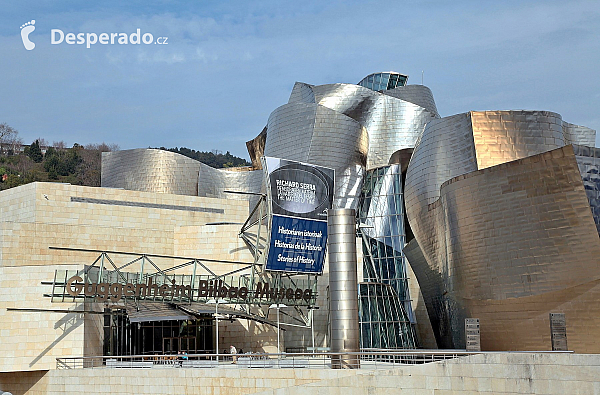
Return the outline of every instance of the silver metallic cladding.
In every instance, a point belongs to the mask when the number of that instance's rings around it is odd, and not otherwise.
[[[265,146],[265,155],[318,165],[333,168],[336,175],[334,197],[334,208],[353,208],[357,206],[363,174],[363,167],[366,159],[367,149],[367,137],[365,129],[355,120],[328,108],[314,104],[300,103],[296,102],[284,105],[276,109],[269,118],[267,127],[268,131]]]
[[[590,147],[578,145],[573,145],[575,155],[586,193],[598,232],[600,233],[600,148]]]
[[[413,225],[408,207],[422,210],[439,198],[439,189],[442,183],[455,176],[477,170],[476,154],[471,129],[471,122],[469,113],[465,113],[430,121],[427,125],[424,132],[416,143],[416,147],[411,158],[405,182],[405,202],[411,226]]]
[[[434,112],[411,102],[395,97],[404,95],[414,101],[426,104],[431,109],[435,108],[431,91],[425,87],[414,88],[410,86],[401,87],[381,93],[359,86],[351,84],[331,84],[315,86],[301,83],[296,83],[289,102],[298,101],[306,103],[312,99],[308,89],[313,91],[314,101],[318,104],[324,106],[353,118],[366,128],[368,136],[369,144],[366,167],[371,168],[387,165],[390,157],[396,151],[406,148],[413,148],[417,139],[427,122],[438,117],[437,108]]]
[[[314,94],[312,89],[313,85],[308,84],[300,82],[296,82],[291,93],[289,98],[288,103],[300,102],[305,103],[316,103]]]
[[[405,251],[419,281],[439,345],[447,347],[461,347],[460,334],[464,325],[460,320],[483,308],[476,301],[487,298],[498,302],[507,298],[533,297],[548,292],[558,292],[554,280],[561,277],[539,269],[539,264],[554,262],[557,271],[566,269],[558,263],[570,258],[570,249],[564,248],[576,227],[559,237],[562,246],[553,249],[554,239],[545,240],[556,233],[552,227],[564,228],[559,222],[571,217],[585,217],[578,207],[575,211],[564,209],[551,216],[536,207],[535,194],[545,194],[541,201],[555,207],[554,199],[564,199],[562,192],[574,201],[576,194],[568,188],[579,188],[569,172],[566,182],[563,178],[569,162],[554,151],[551,156],[560,158],[546,174],[538,170],[530,170],[524,161],[522,167],[513,161],[531,157],[537,159],[544,152],[562,147],[574,140],[590,141],[593,136],[589,130],[565,125],[559,114],[545,111],[487,111],[461,114],[430,122],[418,142],[408,168],[405,190],[406,211],[418,245],[411,245]],[[544,184],[520,199],[516,185],[534,185],[536,175],[556,180],[556,185]],[[507,163],[511,164],[508,181],[504,181],[498,166]],[[528,294],[511,282],[508,286],[504,281],[519,281],[527,279]],[[580,173],[594,173],[593,165],[583,170],[585,160],[578,158]],[[454,189],[468,185],[473,189],[465,195],[454,194]],[[487,347],[501,347],[499,341],[482,338]],[[467,182],[462,179],[477,175],[479,183],[486,182],[476,191],[475,180]],[[487,272],[492,279],[473,280],[480,271]],[[494,180],[481,171],[494,168]],[[544,254],[534,251],[537,245],[547,247]],[[525,347],[533,341],[528,339],[518,347]],[[524,236],[536,235],[535,243]],[[587,191],[590,203],[595,192]],[[559,283],[566,286],[566,280],[563,276]],[[506,269],[509,275],[497,272]],[[442,196],[441,189],[446,190],[446,196]],[[486,195],[477,199],[476,193]],[[477,295],[470,294],[476,289]]]
[[[205,164],[201,164],[198,179],[198,196],[247,200],[248,196],[223,193],[226,191],[256,193],[261,193],[264,174],[263,170],[245,171],[222,170],[213,168]]]
[[[101,187],[120,188],[129,190],[197,196],[198,191],[197,181],[201,163],[179,154],[159,149],[135,149],[102,153]]]
[[[433,96],[432,92],[427,86],[421,85],[407,85],[381,92],[382,94],[394,97],[414,104],[423,107],[431,113],[437,118],[439,118],[439,114]]]
[[[563,121],[563,133],[565,137],[565,144],[575,144],[590,147],[595,147],[595,143],[596,131],[590,128],[569,123]]]
[[[261,170],[251,171],[229,170],[216,169],[202,163],[179,154],[163,150],[153,149],[135,149],[103,153],[102,158],[102,178],[101,185],[104,187],[151,192],[244,200],[253,199],[243,195],[228,194],[223,191],[251,192],[260,193],[262,186],[263,174]]]

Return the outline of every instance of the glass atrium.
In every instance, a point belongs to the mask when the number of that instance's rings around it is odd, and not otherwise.
[[[408,76],[393,72],[387,72],[383,73],[377,73],[371,74],[366,77],[357,84],[375,91],[381,91],[393,89],[400,86],[405,86],[408,78]]]
[[[363,274],[364,282],[359,285],[360,302],[359,313],[361,328],[361,348],[416,348],[418,343],[414,326],[415,321],[411,307],[403,248],[406,243],[405,221],[404,216],[401,166],[396,164],[369,170],[366,174],[362,192],[359,214],[360,234],[363,241]]]

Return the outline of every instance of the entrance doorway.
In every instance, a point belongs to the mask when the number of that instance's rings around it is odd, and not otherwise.
[[[194,337],[167,337],[163,339],[163,354],[176,354],[180,352],[193,353],[197,353],[196,340],[198,340]]]
[[[214,353],[213,338],[213,322],[212,317],[202,318],[191,320],[172,320],[164,321],[130,322],[124,310],[108,310],[104,317],[104,355],[116,356],[127,355],[176,354],[182,350],[190,354]]]

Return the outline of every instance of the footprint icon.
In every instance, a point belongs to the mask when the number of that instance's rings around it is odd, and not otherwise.
[[[20,27],[21,29],[21,35],[23,43],[23,44],[26,50],[33,50],[35,47],[35,43],[29,40],[29,34],[35,30],[35,20],[31,20],[31,21],[24,24]]]

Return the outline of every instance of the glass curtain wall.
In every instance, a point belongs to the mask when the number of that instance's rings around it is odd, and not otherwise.
[[[411,306],[403,247],[406,243],[406,236],[404,216],[402,174],[400,165],[391,165],[369,170],[366,174],[361,195],[361,201],[359,213],[360,234],[363,247],[363,274],[364,282],[359,285],[360,300],[361,348],[416,348],[418,343],[414,326],[415,322]]]
[[[406,85],[407,80],[407,76],[401,74],[395,73],[377,73],[369,75],[359,82],[358,85],[368,88],[375,91],[381,91],[393,89],[397,87]]]

